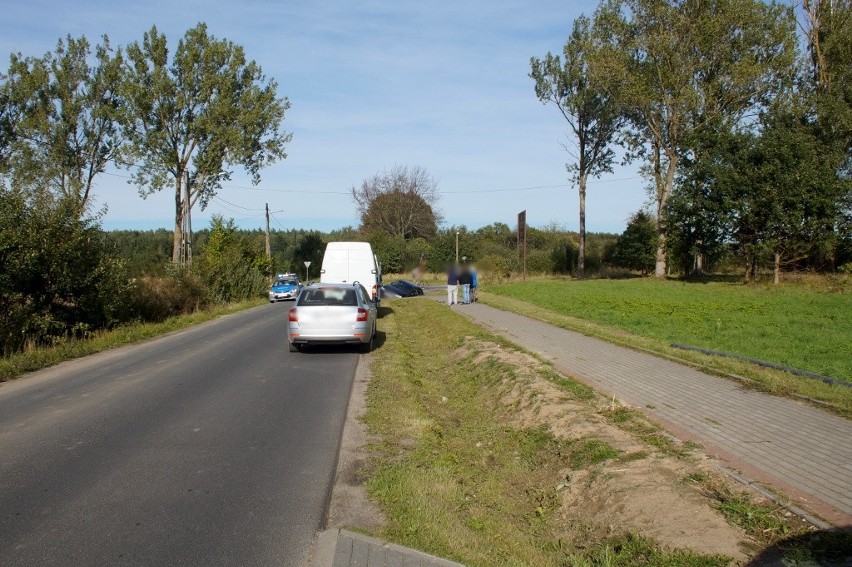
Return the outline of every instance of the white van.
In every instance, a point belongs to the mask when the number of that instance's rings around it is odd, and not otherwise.
[[[368,242],[331,242],[327,244],[320,272],[320,283],[347,283],[358,282],[363,285],[375,301],[379,301],[382,282],[380,265]]]

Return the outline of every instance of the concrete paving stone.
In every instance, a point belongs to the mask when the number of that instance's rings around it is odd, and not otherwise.
[[[316,551],[313,567],[382,567],[462,567],[460,564],[357,533],[341,529],[324,532],[332,537],[321,536],[322,546],[334,546],[334,552],[330,554],[330,549],[321,549]],[[325,557],[333,556],[332,562],[328,563]]]

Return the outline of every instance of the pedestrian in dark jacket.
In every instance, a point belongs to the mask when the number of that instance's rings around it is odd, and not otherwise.
[[[459,282],[462,287],[462,304],[470,304],[470,296],[471,274],[467,265],[463,266],[459,275]]]
[[[457,267],[453,265],[448,265],[447,270],[447,305],[455,305],[458,301],[458,286],[459,280]]]

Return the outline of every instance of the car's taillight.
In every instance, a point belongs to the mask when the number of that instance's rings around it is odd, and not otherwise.
[[[368,319],[368,312],[366,309],[362,308],[358,308],[357,317],[356,321],[367,321]]]
[[[298,320],[297,309],[294,307],[289,310],[288,316],[288,320],[291,322],[298,322]]]

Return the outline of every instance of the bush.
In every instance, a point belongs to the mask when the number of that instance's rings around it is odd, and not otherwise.
[[[487,283],[496,283],[508,278],[511,276],[513,271],[520,271],[522,268],[520,260],[516,256],[510,255],[489,254],[478,261],[476,265],[479,271],[479,278]]]
[[[550,274],[556,272],[556,266],[554,265],[552,252],[544,249],[532,249],[527,251],[526,267],[527,273],[546,274]],[[523,260],[521,260],[520,270],[523,271]]]
[[[238,232],[233,220],[225,221],[221,216],[213,216],[210,234],[201,256],[194,267],[194,272],[206,286],[207,299],[216,303],[227,303],[239,301],[263,294],[269,283],[266,275],[270,268],[262,251]]]
[[[656,220],[644,211],[639,211],[631,217],[623,234],[619,236],[611,255],[613,261],[617,266],[640,271],[644,275],[654,270],[656,258],[657,238]]]
[[[126,300],[130,287],[123,262],[109,254],[105,239],[95,219],[82,215],[76,201],[42,196],[33,197],[3,187],[0,191],[0,265],[0,348],[4,354],[16,352],[32,345],[51,344],[64,338],[84,336],[94,330],[108,328],[126,320],[131,315]]]
[[[174,268],[166,271],[174,272],[169,275],[161,276],[143,276],[135,280],[131,303],[134,315],[141,320],[149,322],[159,322],[174,316],[191,313],[208,305],[207,293],[200,278],[188,271]]]

